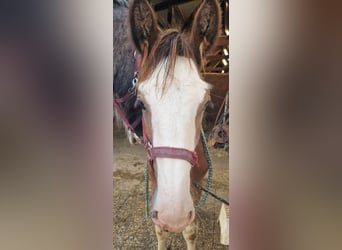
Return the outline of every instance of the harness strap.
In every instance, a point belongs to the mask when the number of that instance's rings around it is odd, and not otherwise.
[[[134,52],[134,69],[135,71],[134,76],[132,80],[132,84],[125,95],[123,97],[119,98],[114,98],[113,103],[114,107],[117,111],[127,130],[128,129],[129,129],[134,132],[134,129],[138,126],[142,119],[142,117],[140,114],[133,123],[130,123],[126,117],[126,116],[120,104],[124,103],[135,96],[135,89],[136,87],[138,70],[140,62],[140,54],[135,51]]]
[[[137,127],[141,120],[141,115],[137,117],[137,118],[131,125],[129,122],[126,117],[124,112],[119,104],[120,102],[117,101],[117,99],[114,99],[113,104],[125,126],[127,129],[131,129],[133,132],[136,127]],[[126,93],[126,96],[119,99],[124,99],[127,95]]]
[[[142,116],[140,114],[136,119],[131,125],[131,126],[134,130],[139,124],[142,120]]]
[[[118,103],[119,105],[119,103],[123,103],[125,102],[132,97],[133,97],[133,93],[130,91],[128,91],[125,96],[124,96],[121,98],[115,98],[114,101]]]
[[[148,150],[148,158],[151,160],[157,158],[167,158],[180,159],[188,161],[194,167],[199,165],[198,162],[198,156],[196,152],[195,151],[191,151],[184,148],[167,147],[163,146],[165,147],[153,147]]]
[[[157,158],[166,158],[179,159],[187,161],[194,167],[199,166],[197,153],[184,148],[180,148],[164,146],[160,146],[154,147],[148,138],[147,134],[146,133],[144,125],[144,121],[142,121],[144,146],[147,151],[147,157],[149,161],[151,161]]]

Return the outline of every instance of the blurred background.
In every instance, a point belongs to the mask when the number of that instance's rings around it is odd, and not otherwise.
[[[341,1],[232,1],[230,8],[230,162],[230,215],[231,249],[341,249],[342,243],[339,233],[342,229],[341,202],[341,153],[342,89],[341,68],[342,36],[340,27],[342,19],[340,13]]]
[[[112,242],[111,203],[112,184],[111,180],[112,148],[111,128],[112,114],[112,44],[112,3],[88,1],[51,1],[29,0],[25,1],[11,0],[0,2],[0,222],[0,249],[105,249]]]
[[[113,71],[112,44],[112,2],[71,0],[65,1],[12,0],[0,2],[0,222],[0,249],[112,249],[112,162],[113,158],[112,125],[112,75]],[[341,203],[341,99],[341,63],[342,47],[340,1],[230,1],[229,6],[229,109],[230,225],[230,249],[341,249],[342,244],[340,234],[342,228]],[[176,15],[177,10],[163,9],[166,26],[170,12]]]

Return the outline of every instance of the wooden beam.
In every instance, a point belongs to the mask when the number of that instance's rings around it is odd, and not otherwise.
[[[171,5],[169,5],[168,8],[167,16],[167,20],[169,27],[171,27],[173,12],[173,10]]]
[[[226,59],[227,61],[228,57],[229,56],[223,55],[208,55],[206,58],[206,59],[208,62],[215,61],[221,61],[222,59]]]
[[[174,17],[174,27],[182,28],[184,26],[185,20],[184,16],[182,12],[179,7],[180,6],[173,6],[174,13],[173,11]]]
[[[177,5],[182,4],[193,1],[195,0],[171,0],[169,1],[164,1],[160,3],[154,5],[153,7],[155,11],[159,11],[164,10],[169,8],[169,6]]]

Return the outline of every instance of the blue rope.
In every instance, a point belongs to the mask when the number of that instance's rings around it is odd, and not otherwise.
[[[148,164],[146,161],[145,170],[144,176],[145,186],[145,217],[147,218],[151,217],[149,215],[149,179],[148,168]]]
[[[211,185],[212,181],[213,171],[212,162],[206,141],[205,135],[203,129],[201,129],[201,140],[203,145],[204,153],[205,153],[208,165],[208,175],[207,179],[206,188],[208,190],[210,190]],[[194,207],[197,211],[206,201],[208,197],[208,192],[205,192],[198,204]]]

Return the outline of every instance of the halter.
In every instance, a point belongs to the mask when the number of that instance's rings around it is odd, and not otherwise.
[[[134,92],[137,80],[137,72],[135,72],[135,75],[132,81],[132,84],[125,95],[126,96],[124,96],[120,98],[114,98],[113,104],[125,126],[125,127],[133,132],[134,132],[134,130],[138,125],[141,121],[141,115],[137,117],[135,121],[132,123],[131,123],[128,121],[122,108],[120,105],[121,104],[126,102],[135,96]]]
[[[223,202],[228,205],[230,204],[225,200],[212,193],[209,191],[211,186],[213,173],[213,169],[212,162],[206,141],[205,135],[204,134],[203,129],[201,129],[200,137],[203,145],[203,149],[205,154],[208,165],[208,173],[207,180],[205,188],[200,185],[194,181],[192,181],[192,184],[198,189],[205,192],[198,204],[195,207],[196,211],[197,210],[205,203],[207,199],[209,194],[215,198]],[[146,218],[150,218],[149,211],[149,170],[154,171],[153,164],[153,160],[148,160],[145,166],[144,180],[145,184],[145,216]],[[148,141],[144,141],[148,143],[145,143],[145,148],[148,147],[152,148],[152,144]],[[145,138],[147,138],[146,135]]]
[[[139,138],[134,131],[141,121],[142,116],[140,115],[137,117],[133,123],[130,123],[126,117],[124,112],[120,104],[122,104],[126,102],[135,96],[136,82],[137,84],[138,67],[140,56],[136,54],[136,51],[134,51],[134,70],[135,70],[133,79],[132,80],[131,85],[127,92],[123,97],[119,98],[114,98],[113,103],[114,106],[117,111],[127,130],[128,130],[133,133],[133,136],[137,139]]]
[[[198,156],[196,152],[197,151],[191,151],[187,149],[183,148],[172,147],[166,146],[162,146],[154,147],[148,138],[145,132],[145,130],[144,121],[142,122],[143,130],[143,136],[144,146],[147,151],[147,158],[152,164],[154,159],[159,158],[166,158],[179,159],[187,161],[194,167],[199,166],[198,160]]]

